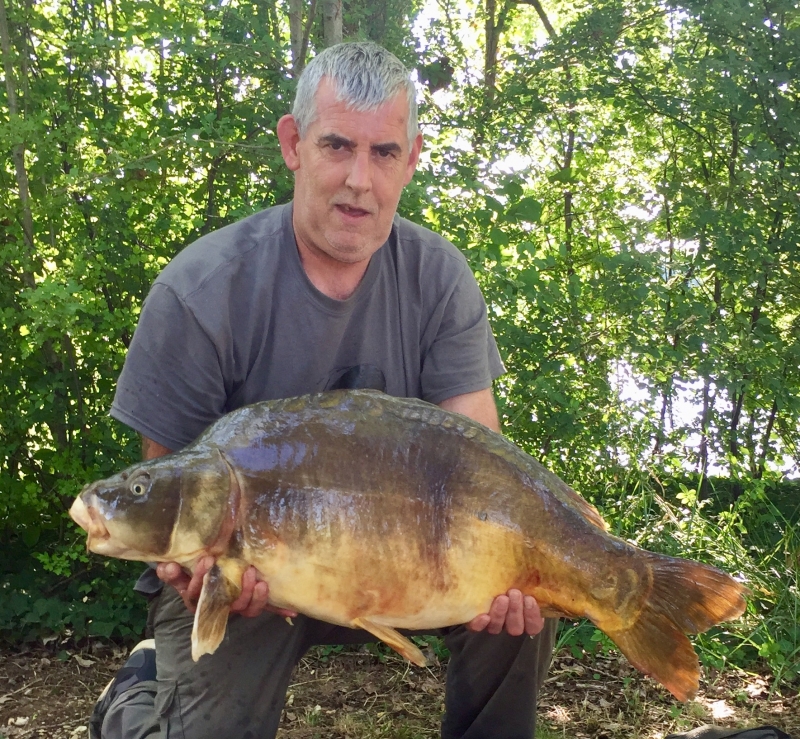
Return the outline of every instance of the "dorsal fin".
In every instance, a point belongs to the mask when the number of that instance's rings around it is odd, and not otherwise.
[[[597,510],[595,506],[590,503],[568,485],[564,484],[562,490],[579,511],[586,519],[587,521],[603,531],[607,531],[609,527]]]

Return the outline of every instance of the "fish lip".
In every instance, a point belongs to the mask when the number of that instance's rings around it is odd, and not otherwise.
[[[94,501],[90,501],[87,505],[83,494],[77,497],[70,509],[69,514],[76,523],[87,532],[87,550],[92,550],[93,544],[99,541],[107,541],[110,537],[110,533],[98,511]]]

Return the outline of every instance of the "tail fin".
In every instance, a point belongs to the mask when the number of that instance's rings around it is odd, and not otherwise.
[[[679,700],[684,701],[693,698],[699,686],[699,662],[691,643],[685,635],[701,633],[718,623],[740,616],[745,611],[744,586],[722,571],[696,562],[645,552],[652,570],[653,583],[645,605],[631,628],[609,634],[629,661],[638,669],[659,681]]]

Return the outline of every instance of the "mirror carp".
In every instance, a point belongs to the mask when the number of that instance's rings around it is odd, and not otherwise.
[[[465,417],[419,400],[394,398],[375,391],[338,391],[256,404],[226,414],[183,451],[134,465],[115,476],[86,485],[69,512],[88,533],[87,549],[103,555],[142,561],[176,561],[190,570],[202,556],[215,555],[217,564],[206,574],[194,622],[191,651],[195,660],[216,650],[224,637],[230,604],[240,594],[242,572],[252,563],[269,585],[271,604],[332,623],[366,630],[418,665],[426,663],[420,650],[396,629],[430,629],[465,623],[488,610],[493,598],[513,587],[536,598],[544,616],[586,617],[608,635],[635,667],[659,681],[679,700],[691,699],[698,687],[699,663],[688,637],[744,613],[744,586],[720,570],[696,562],[648,552],[610,534],[598,511],[556,476],[501,435]]]

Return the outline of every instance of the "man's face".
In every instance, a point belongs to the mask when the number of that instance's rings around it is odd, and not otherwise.
[[[294,205],[294,227],[298,242],[319,256],[326,255],[338,262],[352,264],[368,260],[387,239],[403,187],[411,180],[419,157],[422,140],[419,134],[410,146],[407,135],[408,104],[402,92],[373,111],[348,110],[344,102],[337,101],[334,86],[324,78],[316,94],[316,118],[301,139],[292,116],[284,116],[278,124],[278,135],[286,164],[295,174]]]

